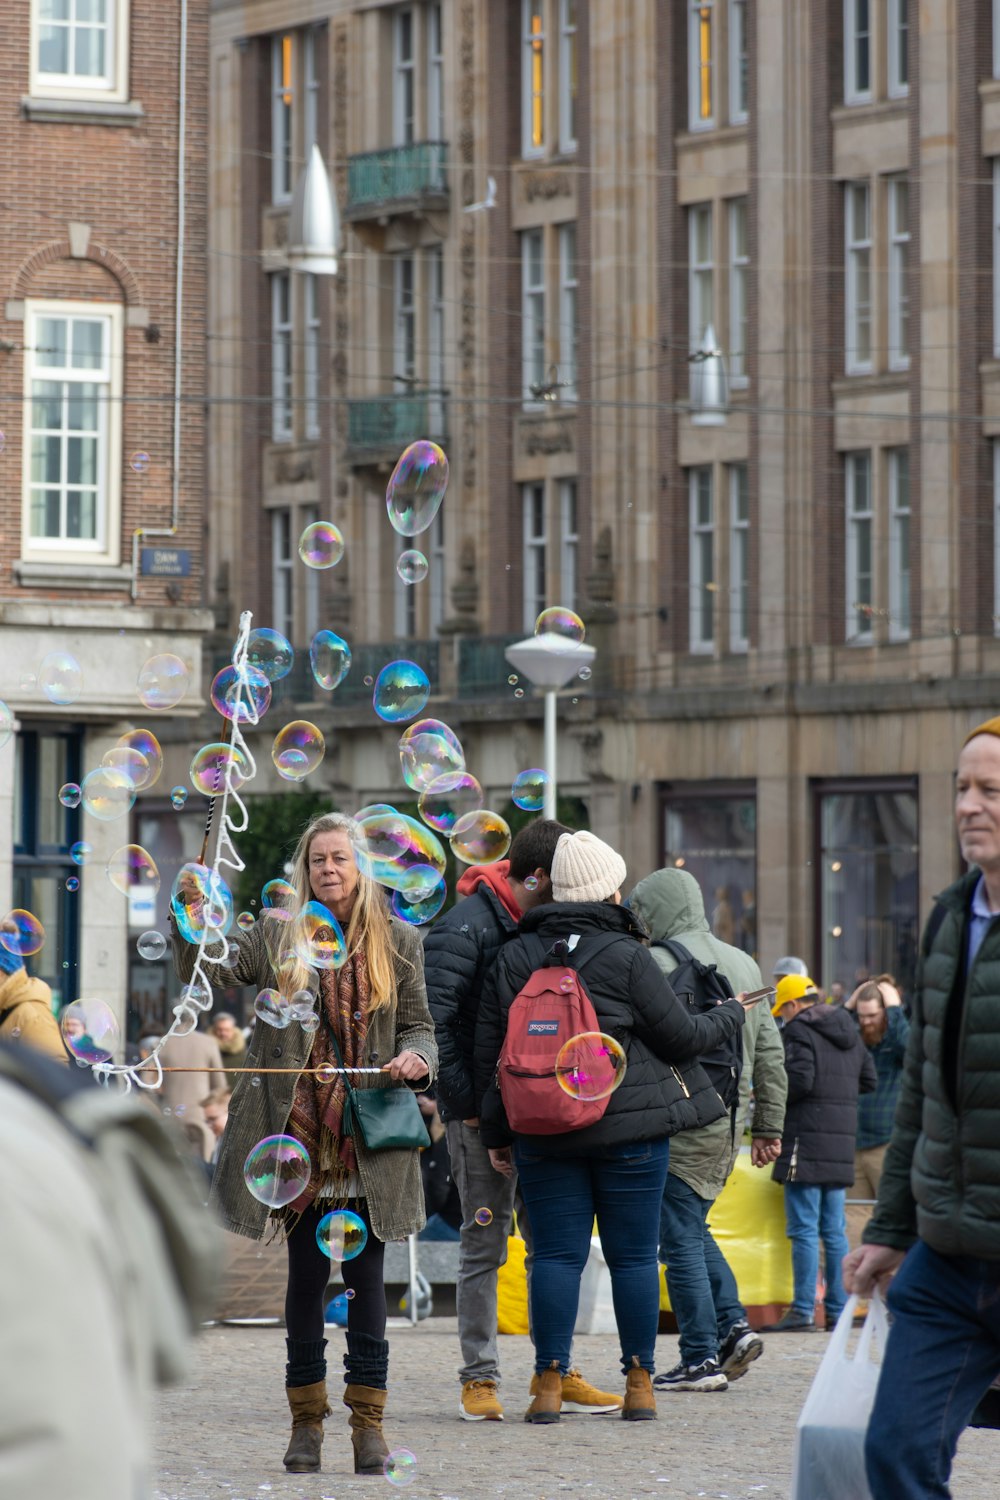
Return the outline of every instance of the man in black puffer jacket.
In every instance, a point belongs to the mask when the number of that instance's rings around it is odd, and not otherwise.
[[[821,1239],[824,1247],[826,1288],[825,1305],[827,1328],[833,1328],[846,1302],[840,1267],[848,1248],[845,1214],[846,1188],[853,1183],[858,1094],[873,1092],[877,1086],[877,1071],[849,1012],[823,1003],[811,978],[791,974],[779,981],[773,1012],[783,1023],[782,1037],[789,1088],[781,1153],[772,1172],[775,1180],[784,1184],[787,1234],[792,1243],[794,1293],[792,1305],[777,1323],[763,1328],[763,1332],[815,1330],[814,1311]]]

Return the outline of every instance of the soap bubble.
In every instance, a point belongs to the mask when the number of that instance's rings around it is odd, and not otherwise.
[[[488,864],[503,858],[509,848],[511,840],[511,831],[505,820],[496,813],[489,810],[480,810],[465,814],[455,825],[450,835],[451,848],[457,858],[468,864]]]
[[[68,808],[75,808],[79,806],[81,799],[81,788],[77,783],[69,782],[61,787],[58,794],[60,803]]]
[[[419,822],[395,811],[365,817],[359,824],[355,852],[359,869],[372,880],[395,888],[404,882],[407,871],[416,866],[431,866],[443,876],[446,866],[445,852],[436,835]]]
[[[437,778],[446,774],[465,770],[465,756],[460,742],[450,727],[437,719],[423,719],[409,726],[399,741],[401,770],[407,786],[416,791],[425,791]]]
[[[397,560],[396,567],[397,574],[403,583],[407,585],[417,584],[425,580],[428,574],[429,566],[427,558],[421,551],[414,549],[408,549],[401,554]]]
[[[249,633],[247,648],[247,660],[249,665],[261,671],[271,683],[285,677],[291,669],[294,657],[293,649],[288,640],[275,630],[268,628],[258,628]]]
[[[488,1227],[492,1222],[494,1217],[492,1211],[487,1207],[482,1207],[477,1209],[474,1215],[475,1222],[482,1227]]]
[[[585,626],[580,616],[573,611],[561,606],[555,606],[543,610],[536,619],[534,630],[535,636],[556,635],[581,644],[585,636]]]
[[[353,816],[356,824],[360,824],[366,818],[383,814],[398,816],[398,811],[394,806],[384,803],[372,803],[360,808]]]
[[[318,727],[310,721],[296,719],[284,726],[275,737],[272,747],[272,760],[280,775],[287,780],[299,781],[319,767],[325,755],[325,739]]]
[[[64,1008],[59,1018],[62,1037],[67,1049],[79,1063],[87,1066],[108,1061],[120,1043],[120,1027],[117,1018],[109,1005],[103,1001],[92,999],[73,1002]]]
[[[149,788],[159,779],[163,769],[163,755],[159,742],[154,734],[148,729],[135,729],[122,735],[117,742],[119,746],[127,747],[137,751],[145,757],[148,767],[145,780],[136,783],[137,790]]]
[[[244,1163],[244,1180],[248,1189],[255,1199],[272,1209],[286,1206],[302,1195],[308,1185],[311,1173],[311,1165],[307,1149],[293,1137],[288,1135],[274,1135],[261,1140],[249,1153]]]
[[[233,790],[238,790],[252,774],[250,762],[244,750],[239,745],[231,745],[224,742],[214,742],[204,746],[197,751],[190,765],[190,776],[193,787],[207,797],[214,797],[223,793],[226,789],[227,773]]]
[[[295,888],[286,880],[278,878],[267,881],[261,890],[261,898],[262,906],[266,908],[277,908],[289,914],[297,899]]]
[[[515,689],[513,696],[517,699],[523,699],[524,695],[524,690],[519,687]]]
[[[357,1213],[346,1210],[336,1210],[323,1215],[316,1227],[316,1240],[321,1251],[336,1262],[354,1259],[361,1253],[368,1241],[368,1228]]]
[[[13,734],[14,722],[13,713],[6,702],[0,699],[0,748],[7,744]]]
[[[130,461],[130,465],[134,471],[141,474],[147,472],[151,461],[148,453],[140,450],[132,454]]]
[[[426,790],[421,793],[418,803],[420,816],[427,824],[439,832],[449,835],[460,818],[466,814],[482,808],[484,799],[483,790],[478,780],[467,771],[448,773],[435,779]]]
[[[65,889],[72,893],[76,893],[80,887],[80,882],[77,876],[69,876],[65,882]]]
[[[128,895],[130,891],[138,889],[156,892],[160,886],[160,875],[155,862],[145,849],[135,843],[121,847],[112,854],[106,866],[106,874],[112,885],[122,893]]]
[[[598,1032],[588,1032],[572,1037],[563,1045],[557,1056],[555,1068],[557,1081],[562,1089],[572,1097],[583,1102],[600,1100],[611,1094],[621,1083],[626,1071],[626,1055],[620,1043],[612,1037]]]
[[[143,932],[138,938],[136,946],[139,956],[148,961],[156,961],[163,957],[167,948],[167,940],[163,934],[154,930]]]
[[[397,1449],[389,1453],[383,1463],[383,1472],[389,1483],[396,1487],[406,1487],[416,1478],[417,1470],[417,1460],[412,1451],[405,1449]]]
[[[399,459],[390,478],[386,493],[387,512],[392,526],[399,535],[413,537],[425,531],[434,521],[447,489],[449,474],[448,460],[442,449],[431,441],[421,440],[408,445]]]
[[[6,442],[6,437],[4,432],[0,429],[0,454],[4,453]]]
[[[86,864],[93,852],[93,847],[89,842],[81,840],[73,843],[70,848],[70,856],[77,865],[82,866]]]
[[[391,907],[394,914],[409,925],[416,926],[422,925],[432,920],[441,910],[447,898],[447,885],[439,875],[436,883],[428,890],[420,890],[411,894],[401,887],[392,890]],[[431,867],[414,867],[418,869],[426,869]]]
[[[509,674],[507,681],[509,686],[514,687],[518,685],[519,679],[516,674]]]
[[[333,691],[349,672],[352,659],[350,647],[344,639],[331,630],[321,630],[314,637],[310,646],[310,661],[314,679],[321,688],[327,691]]]
[[[366,675],[363,679],[364,686],[368,687],[372,687],[374,683],[374,678],[370,675]]]
[[[223,936],[231,929],[233,918],[233,898],[225,880],[206,866],[197,862],[189,862],[181,867],[172,887],[171,907],[178,932],[188,943],[199,944],[206,933]]]
[[[307,526],[301,534],[298,550],[301,560],[310,568],[322,570],[334,567],[342,558],[344,551],[344,540],[341,532],[333,523],[326,521],[317,521]]]
[[[532,892],[538,889],[539,885],[539,881],[537,877],[530,875],[525,878],[523,882],[525,890]]]
[[[137,681],[138,698],[147,709],[160,711],[175,707],[186,694],[189,683],[189,669],[179,657],[171,653],[162,653],[149,658],[141,669]]]
[[[592,669],[589,667],[582,667],[578,674],[579,679],[583,681],[588,681],[592,676]]]
[[[320,1020],[318,1014],[312,1013],[308,1016],[304,1017],[300,1020],[300,1024],[304,1032],[309,1033],[315,1032],[319,1028]]]
[[[149,762],[141,752],[130,746],[116,745],[102,756],[101,764],[119,771],[129,779],[137,791],[148,783],[150,772]]]
[[[114,768],[101,766],[89,773],[81,783],[82,805],[85,812],[101,821],[110,821],[128,812],[133,806],[136,796],[134,783],[122,772]]]
[[[265,988],[257,994],[254,1004],[254,1015],[269,1025],[278,1029],[283,1029],[289,1025],[292,1018],[290,1009],[284,996],[278,991],[272,988]]]
[[[83,679],[81,668],[75,658],[65,652],[55,651],[47,654],[39,665],[38,684],[45,696],[51,703],[65,707],[77,701],[82,691]]]
[[[317,901],[309,901],[293,920],[292,949],[301,962],[309,968],[322,970],[339,968],[346,962],[347,948],[343,932],[337,920],[326,906]]]
[[[523,810],[535,812],[542,810],[550,777],[545,770],[535,768],[520,772],[513,781],[511,792],[512,799],[516,806]]]
[[[16,908],[10,911],[0,922],[0,944],[8,953],[22,958],[33,955],[40,951],[45,941],[45,931],[39,919],[25,909]]]
[[[373,696],[373,706],[379,717],[388,723],[403,723],[416,717],[424,708],[430,695],[430,682],[426,673],[418,664],[405,659],[391,662],[380,671],[374,685]]]
[[[289,1007],[292,1018],[301,1022],[307,1022],[314,1014],[316,996],[309,989],[303,989],[294,993],[291,997]]]
[[[181,810],[184,806],[188,797],[188,789],[182,785],[178,785],[173,787],[170,793],[170,801],[175,810]]]
[[[236,919],[236,923],[239,929],[244,932],[249,931],[256,921],[255,914],[247,910],[239,913]]]
[[[266,712],[271,702],[271,683],[265,673],[258,668],[248,665],[239,672],[234,665],[227,665],[216,674],[211,684],[210,695],[213,705],[224,718],[231,720],[237,718],[240,723],[256,723]]]

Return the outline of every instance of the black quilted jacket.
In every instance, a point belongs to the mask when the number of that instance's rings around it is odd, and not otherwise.
[[[782,1028],[788,1093],[781,1154],[773,1169],[774,1180],[844,1188],[853,1182],[859,1093],[873,1092],[878,1084],[874,1064],[849,1011],[819,1002],[808,1007]]]
[[[505,1033],[508,1011],[534,968],[537,943],[523,940],[522,934],[538,934],[547,946],[576,932],[581,938],[575,955],[602,1031],[618,1040],[625,1050],[627,1063],[624,1079],[611,1097],[604,1117],[585,1129],[557,1136],[525,1137],[538,1150],[551,1155],[579,1155],[593,1147],[664,1138],[722,1117],[726,1108],[695,1058],[743,1025],[746,1015],[737,1000],[727,1001],[710,1014],[693,1017],[677,997],[641,939],[644,934],[636,917],[623,907],[599,903],[554,903],[533,909],[521,920],[519,936],[505,946],[488,978],[481,1003],[475,1041],[475,1083],[480,1102],[481,1139],[488,1148],[509,1145],[512,1138],[494,1078]],[[584,967],[588,935],[621,932],[621,942],[611,945]]]
[[[473,1051],[477,1016],[485,979],[505,942],[517,931],[515,922],[488,884],[483,883],[429,929],[424,944],[424,969],[428,1003],[434,1021],[439,1053],[439,1066],[436,1085],[439,1109],[443,1119],[468,1119],[478,1113],[473,1081]]]

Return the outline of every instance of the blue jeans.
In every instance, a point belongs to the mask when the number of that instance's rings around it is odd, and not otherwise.
[[[564,1374],[569,1368],[571,1343],[579,1305],[580,1279],[588,1258],[595,1217],[610,1275],[624,1371],[628,1371],[635,1355],[643,1368],[653,1372],[659,1307],[658,1224],[668,1165],[668,1139],[592,1149],[586,1156],[560,1157],[547,1155],[520,1141],[513,1148],[520,1184],[532,1226],[534,1256],[530,1295],[537,1373],[543,1372],[555,1362]]]
[[[918,1240],[890,1284],[887,1302],[893,1318],[866,1441],[866,1468],[873,1500],[926,1500],[949,1496],[948,1479],[958,1439],[983,1395],[1000,1372],[1000,1262],[942,1256]]]
[[[849,1248],[846,1231],[845,1210],[846,1189],[786,1181],[784,1191],[787,1236],[791,1240],[794,1289],[792,1308],[810,1318],[814,1316],[819,1260],[820,1240],[824,1246],[826,1287],[825,1304],[828,1327],[832,1327],[842,1312],[846,1301],[841,1275],[841,1263]]]
[[[745,1319],[745,1311],[739,1299],[736,1281],[706,1222],[712,1204],[698,1195],[686,1182],[669,1172],[660,1210],[660,1258],[665,1264],[670,1303],[678,1323],[681,1361],[689,1367],[718,1357],[719,1345],[735,1322]]]

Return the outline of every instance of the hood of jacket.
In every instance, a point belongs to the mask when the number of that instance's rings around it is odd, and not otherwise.
[[[644,939],[647,935],[644,926],[635,913],[625,907],[605,902],[552,902],[531,909],[521,918],[519,933],[535,933],[548,943],[576,933],[582,937],[593,933],[616,932]]]
[[[471,895],[484,886],[490,890],[515,923],[520,921],[522,914],[511,890],[508,879],[510,865],[508,860],[500,860],[489,865],[469,867],[458,880],[456,890],[463,897]]]
[[[787,1023],[790,1028],[800,1023],[814,1028],[820,1032],[824,1038],[842,1050],[848,1050],[857,1043],[859,1035],[858,1028],[850,1013],[843,1008],[828,1005],[823,1002],[817,1002],[799,1013],[791,1022]]]
[[[665,940],[685,933],[710,932],[700,885],[690,873],[681,869],[665,868],[654,872],[638,883],[628,897],[628,907],[639,916],[654,940]]]
[[[4,979],[0,986],[0,1012],[25,1004],[41,1007],[48,1015],[52,1014],[50,989],[46,983],[27,974],[23,968],[19,968]]]

